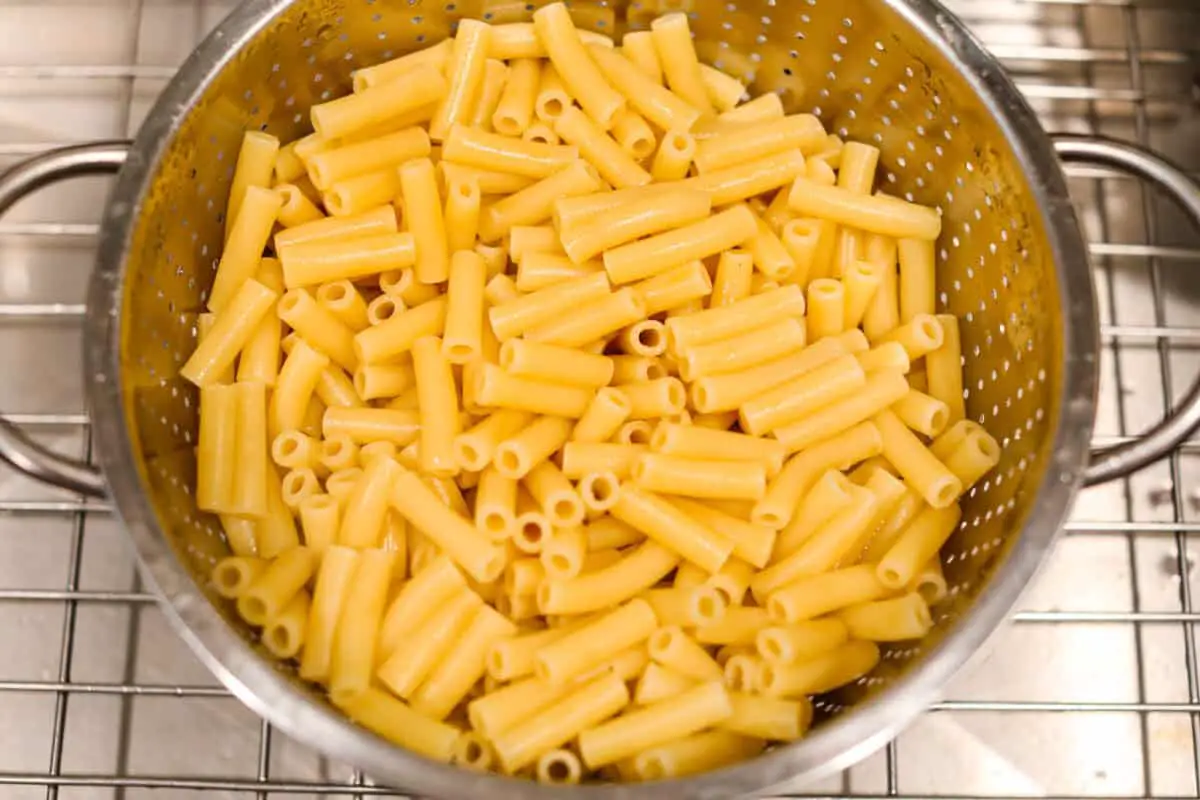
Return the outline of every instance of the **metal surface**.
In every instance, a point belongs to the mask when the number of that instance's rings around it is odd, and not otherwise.
[[[1147,181],[1166,193],[1179,204],[1195,226],[1200,227],[1200,186],[1178,167],[1137,146],[1115,140],[1086,136],[1059,134],[1053,139],[1056,152],[1063,161],[1111,167]],[[1100,484],[1126,476],[1170,455],[1200,424],[1200,380],[1196,381],[1179,403],[1177,409],[1162,421],[1133,441],[1112,446],[1093,453],[1084,475],[1084,482],[1089,485]]]
[[[824,791],[874,795],[1195,795],[1197,692],[1187,532],[1199,529],[1184,478],[1195,473],[1190,447],[1127,483],[1086,493],[1075,516],[1102,523],[1073,522],[1018,623],[941,705],[885,752],[824,785]],[[14,515],[0,537],[0,636],[16,644],[0,678],[0,797],[87,796],[135,795],[145,786],[247,797],[266,792],[353,792],[344,769],[328,767],[277,735],[257,743],[257,720],[225,695],[183,651],[133,580],[115,525],[97,504],[36,490],[12,477],[0,486],[0,508]],[[1159,9],[1034,3],[958,3],[979,32],[1008,50],[1050,127],[1113,133],[1187,157],[1197,128],[1185,94],[1197,20],[1185,2]],[[1106,388],[1101,405],[1100,446],[1117,443],[1154,421],[1196,370],[1187,347],[1198,325],[1193,282],[1186,280],[1200,253],[1188,227],[1140,196],[1139,185],[1093,169],[1083,173],[1076,193],[1100,263]],[[137,85],[167,73],[170,62],[152,47],[187,48],[172,23],[195,33],[203,8],[190,3],[111,3],[95,18],[96,3],[19,5],[13,20],[0,17],[0,37],[24,24],[3,53],[30,63],[0,70],[0,154],[31,154],[48,141],[125,135],[133,125],[110,111],[86,132],[79,125],[103,81],[126,84],[130,92],[109,97],[115,109],[143,105],[153,93]],[[89,260],[86,248],[65,246],[89,231],[86,217],[71,215],[99,199],[72,188],[66,193],[41,195],[0,226],[3,298],[6,374],[30,377],[0,389],[1,408],[62,436],[53,445],[82,454],[74,332],[58,325],[80,311],[77,286]],[[101,49],[138,32],[128,52],[95,56],[90,66],[48,68],[41,59],[78,57],[88,51],[46,44],[67,28],[86,32],[86,43]],[[43,108],[73,81],[84,81],[64,103],[57,132]],[[32,131],[9,134],[9,110]],[[896,172],[906,183],[921,174]]]

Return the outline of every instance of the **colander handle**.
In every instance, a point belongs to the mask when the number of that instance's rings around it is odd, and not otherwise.
[[[1181,169],[1158,156],[1132,144],[1103,138],[1067,135],[1053,136],[1056,151],[1063,162],[1080,162],[1107,166],[1154,183],[1179,203],[1200,230],[1200,186]],[[1200,426],[1200,378],[1189,389],[1182,401],[1160,422],[1135,441],[1093,453],[1084,475],[1085,485],[1099,484],[1133,473],[1167,455]]]
[[[124,164],[130,145],[126,142],[98,142],[53,150],[20,163],[0,175],[0,218],[21,199],[50,184],[79,176],[114,173]],[[8,420],[0,416],[0,459],[31,478],[92,497],[100,498],[106,496],[106,484],[102,473],[96,466],[55,453],[34,441]]]

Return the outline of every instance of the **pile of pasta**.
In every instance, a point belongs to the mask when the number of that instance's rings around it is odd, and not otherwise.
[[[958,320],[935,312],[934,241],[941,231],[938,211],[873,191],[879,150],[828,134],[814,115],[786,113],[774,93],[748,100],[742,83],[698,62],[685,15],[670,13],[620,41],[576,29],[562,3],[537,9],[532,22],[497,25],[462,19],[452,40],[355,73],[354,93],[311,108],[312,134],[284,146],[266,133],[246,133],[229,198],[226,243],[183,376],[200,387],[197,506],[220,516],[233,555],[217,563],[211,580],[277,658],[291,661],[355,722],[428,758],[561,784],[587,779],[656,780],[710,770],[804,736],[813,716],[812,698],[863,678],[880,660],[879,643],[920,638],[933,626],[930,607],[947,593],[938,551],[960,522],[959,498],[999,461],[998,443],[965,416]]]

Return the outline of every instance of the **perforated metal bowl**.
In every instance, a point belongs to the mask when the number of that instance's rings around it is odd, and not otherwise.
[[[1049,140],[1000,68],[946,10],[925,0],[760,0],[609,3],[573,2],[577,22],[605,33],[641,27],[666,10],[688,10],[703,59],[750,82],[753,92],[778,91],[791,111],[813,110],[838,134],[878,145],[886,190],[942,209],[945,230],[939,243],[939,305],[962,318],[968,412],[1003,443],[1003,461],[965,500],[963,524],[943,552],[952,596],[936,609],[936,631],[916,646],[890,648],[874,674],[818,704],[824,719],[807,739],[738,766],[669,785],[671,797],[728,797],[837,771],[879,747],[934,698],[948,679],[1000,624],[1050,546],[1080,484],[1122,476],[1165,454],[1200,422],[1200,387],[1194,387],[1176,412],[1139,442],[1091,458],[1087,451],[1097,380],[1098,335],[1090,270],[1056,155],[1112,165],[1161,184],[1200,221],[1200,191],[1172,166],[1124,144],[1072,138]],[[584,793],[647,799],[661,787],[622,786],[553,789],[430,763],[353,726],[287,670],[260,655],[249,631],[209,590],[207,573],[227,549],[215,520],[196,511],[193,495],[196,392],[176,374],[194,344],[195,318],[221,249],[225,200],[242,131],[262,128],[287,140],[305,132],[307,107],[348,89],[351,70],[431,44],[448,35],[462,15],[501,22],[527,19],[534,6],[509,0],[248,0],[185,63],[132,144],[105,143],[53,152],[0,175],[0,215],[20,197],[53,180],[123,167],[107,209],[86,322],[86,371],[101,471],[43,451],[9,424],[0,424],[0,458],[42,480],[95,496],[111,494],[136,546],[146,578],[156,588],[181,635],[235,694],[289,735],[407,791],[434,796],[508,798]]]

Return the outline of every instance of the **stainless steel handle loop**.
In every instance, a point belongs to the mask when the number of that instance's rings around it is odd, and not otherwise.
[[[1200,229],[1200,186],[1181,169],[1160,157],[1137,146],[1114,140],[1087,136],[1059,135],[1052,138],[1055,148],[1063,162],[1096,164],[1110,167],[1146,180],[1158,186],[1179,203]],[[1084,475],[1085,484],[1092,485],[1116,479],[1137,471],[1168,454],[1200,426],[1200,378],[1190,388],[1177,407],[1162,420],[1135,441],[1094,452]]]
[[[97,142],[53,150],[18,164],[0,175],[0,218],[21,199],[50,184],[84,175],[116,173],[124,164],[129,148],[127,142]],[[107,494],[104,478],[98,467],[56,453],[35,442],[12,423],[0,416],[0,459],[31,478],[93,497],[103,497]]]

